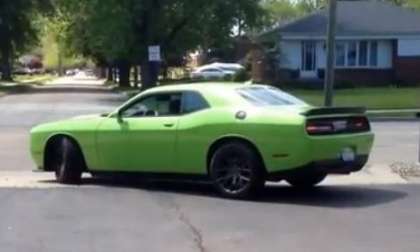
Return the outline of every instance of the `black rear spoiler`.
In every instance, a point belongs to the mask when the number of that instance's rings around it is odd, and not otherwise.
[[[366,108],[362,107],[322,107],[320,108],[314,108],[302,113],[302,115],[309,116],[329,115],[338,114],[365,114],[367,110]]]

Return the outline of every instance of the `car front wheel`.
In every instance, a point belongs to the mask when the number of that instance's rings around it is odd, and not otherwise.
[[[216,189],[222,196],[237,199],[243,199],[255,196],[258,191],[263,187],[265,182],[262,164],[257,154],[254,150],[247,145],[241,142],[231,142],[223,145],[216,150],[211,160],[210,166],[209,168],[210,176]]]
[[[79,184],[81,181],[81,177],[83,169],[83,160],[79,148],[70,139],[66,138],[61,138],[58,143],[58,145],[55,150],[53,161],[53,166],[56,176],[57,182],[64,184]]]

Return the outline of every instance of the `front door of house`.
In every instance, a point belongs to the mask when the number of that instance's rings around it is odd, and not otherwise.
[[[316,42],[314,41],[302,41],[302,51],[301,78],[315,78],[317,75],[317,67],[316,63],[317,59],[316,50]]]

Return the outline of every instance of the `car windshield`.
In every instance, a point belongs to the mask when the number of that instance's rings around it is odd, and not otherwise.
[[[276,88],[268,87],[248,87],[244,88],[240,88],[236,91],[245,99],[249,102],[256,106],[274,106],[297,105],[307,105],[305,102]]]

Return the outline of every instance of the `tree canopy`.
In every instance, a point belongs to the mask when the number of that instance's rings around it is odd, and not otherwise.
[[[0,1],[0,48],[2,79],[7,80],[11,80],[13,76],[11,76],[13,55],[23,51],[38,41],[38,28],[37,23],[33,21],[36,20],[36,16],[42,13],[44,13],[50,10],[51,4],[49,0],[14,0],[12,1]]]
[[[190,50],[201,48],[221,47],[228,43],[232,38],[235,29],[241,31],[252,28],[259,24],[262,11],[258,0],[166,0],[56,0],[57,13],[61,13],[62,17],[66,24],[65,33],[65,41],[74,52],[92,57],[100,64],[119,64],[121,72],[126,72],[128,67],[132,64],[141,64],[142,70],[143,86],[153,85],[156,81],[153,72],[153,66],[148,61],[148,45],[160,45],[165,60],[175,57],[181,57]],[[127,78],[122,81],[127,85]]]

